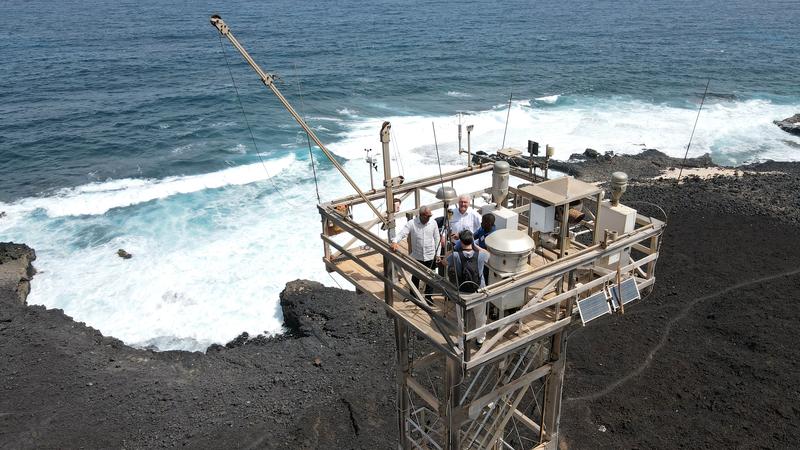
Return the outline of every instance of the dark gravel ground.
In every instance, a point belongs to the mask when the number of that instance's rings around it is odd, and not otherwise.
[[[673,181],[645,179],[636,169],[671,163],[639,156],[587,162],[573,166],[587,178],[606,179],[611,170],[627,170],[633,181],[622,201],[655,216],[662,214],[648,203],[660,204],[669,218],[653,293],[619,314],[574,330],[570,336],[562,418],[563,444],[570,448],[795,448],[800,440],[800,371],[796,341],[800,285],[800,164],[768,163],[746,168],[767,173],[702,181],[691,177],[679,186]],[[205,353],[138,351],[73,320],[60,311],[28,306],[3,293],[0,297],[0,448],[141,448],[164,447],[216,448],[394,448],[396,442],[393,327],[376,301],[302,280],[288,284],[281,301],[289,333],[280,339],[243,338]],[[20,258],[5,258],[0,265],[7,268]]]
[[[380,305],[368,298],[303,280],[289,283],[281,298],[286,319],[295,326],[281,339],[239,339],[225,346],[212,347],[206,354],[182,352],[155,352],[133,349],[71,319],[60,311],[0,301],[0,448],[142,448],[165,447],[213,448],[387,448],[395,441],[394,398],[393,328]]]
[[[796,347],[800,283],[800,221],[797,192],[800,187],[799,175],[769,175],[764,177],[720,178],[707,182],[689,181],[680,187],[664,182],[632,187],[623,200],[658,202],[670,216],[657,272],[654,293],[625,312],[592,326],[576,329],[569,339],[562,422],[566,443],[575,448],[796,448],[800,438],[800,352]]]

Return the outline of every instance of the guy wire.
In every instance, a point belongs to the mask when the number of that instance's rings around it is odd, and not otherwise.
[[[318,182],[317,177],[314,158],[310,141],[310,135],[306,132],[306,136],[310,159],[311,161],[312,172],[314,177],[315,185],[315,190],[318,203],[321,203],[319,192]],[[301,89],[301,82],[299,76],[298,78],[297,89],[301,104],[301,114],[302,112],[305,120],[305,115],[304,110],[305,110],[303,97]],[[295,71],[296,69],[296,63],[295,65]]]
[[[443,182],[443,175],[441,165],[440,157],[438,147],[438,143],[436,135],[435,124],[436,123],[432,122],[433,134],[437,158],[437,162],[440,175],[440,181],[442,189],[444,187]]]
[[[335,283],[339,288],[339,289],[343,289],[340,283],[333,277],[332,273],[328,272],[328,274],[330,277]]]
[[[232,82],[236,95],[237,100],[250,135],[256,154],[259,159],[261,164],[268,176],[268,179],[272,185],[274,190],[281,198],[287,204],[295,208],[299,208],[299,205],[295,205],[286,198],[276,184],[265,163],[263,158],[258,150],[256,141],[250,125],[233,75],[222,40],[222,34],[219,38],[220,45]]]
[[[440,175],[440,181],[441,189],[444,190],[443,174],[442,171],[439,151],[438,148],[438,141],[436,135],[435,124],[436,123],[432,122],[433,133],[436,153],[437,157],[437,162]],[[447,232],[446,239],[449,239],[450,223],[447,214],[446,210],[443,219],[443,224]],[[441,239],[439,239],[435,249],[437,256],[440,251],[440,247]],[[456,285],[459,286],[458,281],[458,270],[456,270]],[[454,259],[455,262],[455,256]]]
[[[397,134],[392,131],[392,142],[395,153],[396,158],[396,162],[400,175],[404,175],[404,166],[402,160],[398,142],[397,138]]]
[[[685,154],[684,158],[682,162],[676,184],[680,181],[682,173],[688,154],[699,118],[700,113],[704,104],[705,99],[707,94],[710,83],[710,78],[709,78],[706,86],[696,118],[690,137]]]
[[[513,92],[511,92],[509,97],[508,106],[507,116],[505,124],[503,139],[501,147],[502,150],[505,146],[506,134],[510,116],[512,97],[513,99]]]

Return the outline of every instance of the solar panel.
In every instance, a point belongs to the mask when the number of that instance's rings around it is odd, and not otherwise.
[[[584,325],[590,321],[595,319],[603,315],[612,313],[606,296],[605,291],[601,291],[585,299],[578,301],[577,305],[580,313],[581,319]]]
[[[631,278],[628,278],[620,284],[622,303],[624,305],[634,300],[641,298],[635,279]],[[617,285],[612,285],[610,289],[611,295],[611,301],[615,311],[619,306],[619,296],[617,292]]]

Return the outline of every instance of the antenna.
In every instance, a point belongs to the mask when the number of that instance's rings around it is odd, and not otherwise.
[[[471,143],[471,133],[474,129],[474,125],[467,125],[467,147],[468,163],[468,167],[472,167]]]
[[[372,148],[364,149],[367,155],[365,159],[371,170],[369,170],[370,176],[370,180],[371,190],[375,192],[372,170],[374,170],[377,172],[377,163],[376,158],[371,155],[372,150]]]
[[[458,112],[458,153],[461,154],[462,150],[462,122],[461,124],[462,114]]]
[[[686,160],[688,156],[688,152],[690,148],[695,131],[697,123],[698,123],[699,117],[701,111],[706,97],[710,83],[710,78],[709,78],[703,95],[694,125],[692,130],[683,161],[682,162],[678,177],[676,183],[679,183]]]

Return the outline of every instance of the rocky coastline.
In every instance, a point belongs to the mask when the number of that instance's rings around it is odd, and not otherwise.
[[[685,170],[680,184],[666,175],[682,162],[651,149],[635,156],[617,156],[588,152],[550,166],[590,181],[605,181],[613,170],[627,171],[632,181],[622,201],[654,215],[666,214],[668,223],[653,293],[626,311],[570,334],[562,419],[563,448],[767,447],[790,448],[800,440],[800,371],[794,330],[800,318],[796,292],[800,285],[800,163],[769,162],[732,169],[731,175],[707,178]],[[206,353],[156,352],[132,348],[58,311],[25,304],[36,253],[22,244],[0,244],[0,448],[394,448],[396,441],[393,327],[379,303],[367,297],[301,280],[289,283],[280,298],[288,333],[276,338],[241,336],[226,345],[211,346]],[[695,169],[714,167],[709,158],[700,157],[686,165]]]
[[[800,113],[779,121],[777,120],[773,122],[779,127],[779,128],[788,133],[800,136]]]

